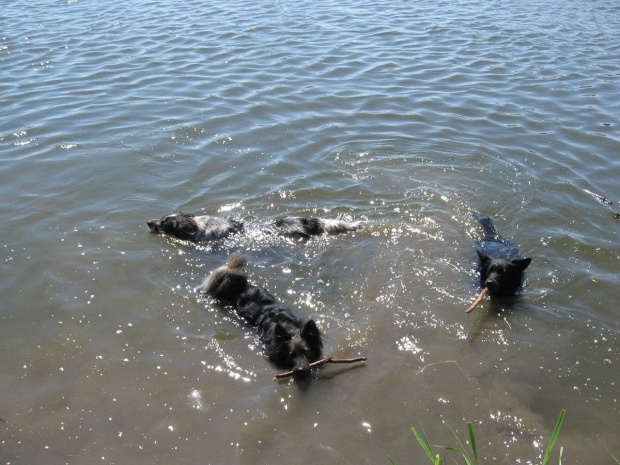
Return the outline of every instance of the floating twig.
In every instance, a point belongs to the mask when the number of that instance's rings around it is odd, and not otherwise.
[[[447,360],[445,361],[441,361],[425,365],[422,369],[417,372],[416,375],[418,375],[424,372],[426,368],[442,364],[451,363],[455,364],[457,367],[459,369],[466,379],[469,379],[468,375],[464,372],[455,360]]]
[[[321,365],[329,363],[351,363],[365,361],[368,359],[365,357],[359,357],[347,359],[338,359],[331,357],[327,357],[322,359],[321,359],[310,364],[310,368],[314,368]],[[280,373],[275,375],[274,379],[281,379],[293,376],[294,372],[292,369],[291,371]]]
[[[5,420],[1,418],[0,417],[0,421],[4,422],[5,424],[6,422],[6,420]]]
[[[476,299],[465,312],[469,313],[474,310],[477,306],[483,299],[485,294],[488,293],[489,289],[488,287],[485,287],[480,294]]]
[[[616,218],[620,218],[620,213],[615,212],[613,208],[613,202],[603,196],[600,195],[590,191],[586,189],[583,189],[583,191],[589,194],[598,200],[602,203],[608,205],[609,208],[612,212]]]

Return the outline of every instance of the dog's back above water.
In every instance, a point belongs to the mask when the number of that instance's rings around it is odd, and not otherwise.
[[[273,295],[261,288],[248,282],[246,275],[242,268],[247,262],[246,256],[234,254],[228,258],[227,264],[212,271],[198,289],[202,293],[234,307],[239,315],[249,324],[258,328],[259,336],[269,359],[278,366],[293,370],[295,376],[307,376],[310,372],[310,363],[319,359],[322,352],[322,338],[316,323],[312,320],[304,321],[283,304]]]
[[[473,215],[483,227],[483,237],[476,242],[476,249],[480,262],[480,284],[483,289],[488,289],[489,296],[508,296],[513,295],[518,291],[522,284],[524,272],[531,262],[531,258],[520,258],[517,246],[512,242],[502,237],[496,230],[490,217],[484,214],[477,213]]]
[[[231,234],[243,231],[245,226],[241,221],[204,215],[199,216],[187,213],[178,212],[167,215],[160,219],[153,219],[146,222],[152,233],[169,235],[193,242],[203,242],[225,238]],[[296,238],[304,238],[324,234],[336,234],[351,231],[355,231],[361,227],[362,222],[353,222],[331,219],[295,217],[288,217],[279,219],[271,223],[260,225],[261,230],[267,233]]]

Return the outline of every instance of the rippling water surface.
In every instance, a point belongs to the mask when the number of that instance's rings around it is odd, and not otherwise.
[[[455,444],[446,423],[465,439],[465,421],[473,421],[482,462],[539,463],[561,408],[569,410],[558,442],[568,463],[612,463],[607,448],[619,457],[619,221],[610,209],[582,189],[620,201],[620,6],[610,0],[552,2],[458,1],[154,1],[16,0],[3,4],[0,37],[0,192],[3,211],[0,326],[0,459],[3,463],[136,464],[169,463],[240,464],[388,463],[388,453],[399,463],[424,463],[427,459],[409,429],[422,425],[432,443]],[[326,354],[369,357],[365,366],[326,366],[305,383],[271,379],[278,370],[266,360],[254,332],[219,305],[199,299],[192,289],[233,250],[245,250],[250,257],[249,274],[304,316],[318,320],[324,332]],[[247,236],[200,246],[149,234],[145,221],[177,210],[227,216],[255,223],[290,214],[368,220],[368,226],[355,234],[316,238],[304,243]],[[484,303],[470,315],[463,311],[477,295],[475,241],[481,231],[471,215],[478,210],[492,215],[499,230],[533,259],[522,294],[513,303]]]

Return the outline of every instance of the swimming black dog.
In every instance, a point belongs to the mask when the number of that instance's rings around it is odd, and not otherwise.
[[[233,254],[228,259],[227,264],[212,271],[199,287],[199,291],[235,308],[239,315],[249,324],[258,328],[260,339],[270,360],[280,367],[292,369],[295,376],[307,376],[310,372],[310,363],[319,359],[322,352],[322,338],[316,323],[312,320],[304,321],[267,291],[248,282],[246,275],[241,269],[247,261],[245,255]]]
[[[171,235],[180,239],[196,242],[202,242],[224,238],[233,233],[239,232],[244,229],[244,223],[235,220],[209,216],[208,215],[198,216],[186,213],[179,212],[164,216],[160,219],[153,219],[146,222],[152,233]],[[340,220],[313,218],[294,217],[279,219],[269,224],[261,225],[261,229],[269,233],[298,238],[307,238],[325,233],[334,234],[357,230],[363,222],[348,222]]]
[[[491,219],[488,215],[477,213],[473,216],[482,224],[484,236],[476,243],[476,249],[480,262],[480,284],[483,289],[488,289],[489,296],[513,296],[522,284],[524,271],[531,263],[531,258],[520,258],[517,246],[500,235],[495,228]]]

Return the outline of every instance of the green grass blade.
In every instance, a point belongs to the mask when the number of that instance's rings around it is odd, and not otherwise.
[[[473,465],[473,464],[467,453],[465,452],[465,448],[455,431],[452,429],[450,425],[446,423],[447,426],[452,433],[456,440],[461,450],[457,450],[463,457],[467,464],[468,465]]]
[[[455,447],[449,446],[438,445],[434,445],[434,447],[437,447],[442,449],[447,450],[458,453],[462,455],[463,455],[463,451]]]
[[[546,452],[541,465],[548,465],[552,451],[559,434],[566,412],[566,410],[562,409],[559,416],[555,427],[553,432]]]
[[[468,422],[467,424],[470,440],[472,450],[474,458],[476,465],[478,465],[478,459],[476,443],[473,427],[472,423]]]
[[[412,426],[412,431],[414,435],[418,441],[420,445],[424,450],[434,464],[436,460],[431,447],[426,437],[419,434],[417,430],[413,427]]]
[[[612,452],[605,446],[605,447],[607,451],[617,464],[620,465],[620,460],[614,456]]]
[[[466,464],[467,465],[474,465],[464,451],[458,448],[449,446],[438,445],[434,445],[434,447],[438,447],[447,450],[460,454],[463,458]]]
[[[392,457],[388,455],[388,459],[390,460],[391,465],[397,465],[395,461],[391,458]]]

